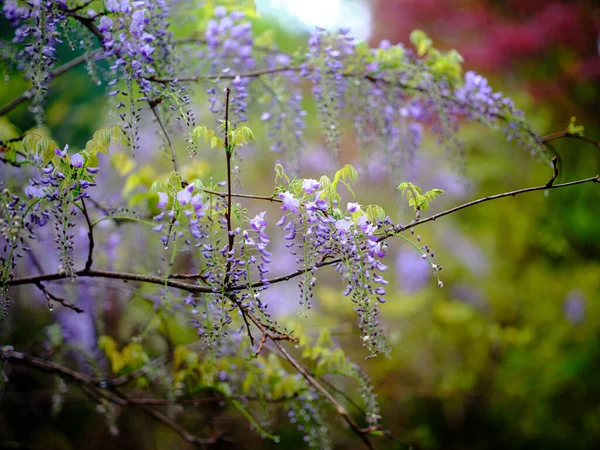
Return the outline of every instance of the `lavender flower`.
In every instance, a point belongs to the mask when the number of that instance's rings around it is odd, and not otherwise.
[[[279,198],[282,199],[283,204],[281,208],[282,210],[287,211],[294,213],[298,211],[299,204],[299,200],[294,197],[291,193],[287,192],[279,193]]]
[[[159,200],[159,201],[156,206],[161,209],[165,207],[167,205],[168,201],[168,196],[166,193],[162,192],[158,192]]]
[[[82,168],[84,163],[84,159],[82,155],[78,153],[71,156],[70,161],[71,165],[76,168]]]

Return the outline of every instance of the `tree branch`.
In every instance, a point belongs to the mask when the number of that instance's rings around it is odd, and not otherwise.
[[[135,399],[115,389],[116,383],[111,384],[105,383],[87,375],[73,370],[48,360],[13,351],[14,350],[4,347],[0,347],[0,359],[13,363],[28,366],[49,373],[57,375],[66,380],[77,384],[89,395],[97,399],[102,398],[120,406],[133,406],[162,423],[176,432],[187,442],[199,445],[208,445],[215,444],[220,438],[200,438],[190,433],[182,427],[158,411],[148,406],[149,402],[139,402]]]
[[[50,73],[50,78],[54,79],[74,68],[91,58],[99,54],[100,50],[96,50],[90,53],[85,53],[61,66]],[[6,115],[7,113],[11,111],[22,103],[32,98],[35,94],[35,89],[32,88],[27,90],[7,104],[1,107],[0,108],[0,116]]]
[[[558,184],[547,187],[546,185],[522,189],[484,197],[449,209],[426,218],[414,221],[405,226],[400,224],[395,227],[394,232],[380,237],[381,241],[387,239],[397,233],[433,221],[439,218],[476,205],[489,201],[536,191],[551,189],[558,189],[588,183],[600,183],[600,176],[597,176],[565,183]],[[82,270],[75,273],[78,277],[97,277],[113,279],[120,279],[124,281],[137,281],[160,285],[165,285],[193,293],[215,293],[212,287],[200,286],[152,276],[139,274],[98,270]],[[8,281],[8,286],[15,286],[29,284],[33,284],[37,282],[67,279],[66,274],[53,273],[35,276],[16,278]],[[273,278],[266,282],[271,284],[287,281],[300,275],[313,268],[300,269],[289,274]],[[231,286],[224,292],[229,293],[251,288],[263,286],[265,282],[259,282],[248,284]],[[322,261],[316,264],[318,268],[340,262],[341,258],[335,258]]]
[[[84,310],[68,302],[61,298],[54,295],[48,291],[44,285],[40,282],[33,283],[43,292],[47,300],[49,309],[52,310],[52,302],[56,302],[78,313],[83,313]]]
[[[396,231],[403,231],[428,222],[433,221],[439,218],[469,207],[477,205],[481,203],[506,197],[519,195],[525,193],[543,190],[556,189],[587,183],[600,183],[600,175],[597,176],[570,182],[549,186],[546,185],[521,189],[485,197],[463,204],[433,215],[429,217],[412,222],[406,226],[400,225],[396,227]],[[390,235],[383,237],[386,238],[392,236]]]
[[[249,314],[250,318],[263,334],[265,336],[269,337],[282,355],[307,382],[313,387],[334,407],[336,411],[350,427],[361,439],[368,449],[374,450],[374,446],[369,440],[367,436],[368,431],[361,429],[342,404],[338,402],[336,398],[315,379],[287,350],[281,343],[281,339],[273,337],[271,332],[253,315]]]

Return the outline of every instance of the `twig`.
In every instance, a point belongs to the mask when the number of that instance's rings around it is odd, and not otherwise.
[[[337,412],[352,429],[361,439],[368,449],[374,449],[373,445],[369,440],[367,436],[368,431],[360,428],[341,403],[326,389],[301,365],[296,361],[281,343],[281,339],[274,339],[270,331],[266,329],[262,323],[255,317],[251,314],[248,315],[263,334],[269,337],[282,355],[307,382],[312,386],[335,408]]]
[[[213,79],[222,80],[235,79],[236,77],[245,78],[255,78],[264,75],[291,71],[296,72],[301,69],[298,67],[285,66],[283,67],[278,67],[235,74],[198,75],[193,77],[183,77],[171,78],[163,77],[163,78],[155,76],[146,78],[150,81],[163,84],[173,82],[197,82],[207,80],[215,80]]]
[[[553,185],[549,187],[545,185],[517,190],[490,196],[478,199],[449,209],[429,217],[412,222],[406,226],[402,225],[397,225],[393,233],[379,237],[382,241],[391,237],[395,234],[431,221],[435,221],[436,219],[461,210],[484,202],[510,196],[514,196],[529,192],[551,189],[557,189],[587,183],[600,183],[600,176],[596,176],[571,182]],[[274,284],[287,281],[303,274],[308,271],[312,270],[312,267],[300,269],[282,276],[272,278],[265,281],[260,281],[253,283],[233,286],[230,291],[239,291],[244,289],[260,287],[266,284]],[[314,265],[318,268],[339,263],[343,259],[339,258],[325,259]]]
[[[58,77],[77,66],[98,54],[101,50],[96,50],[90,53],[86,53],[66,63],[50,73],[49,78],[54,79]],[[35,89],[33,88],[27,90],[4,106],[0,107],[0,117],[11,111],[22,103],[32,98],[35,94]]]
[[[522,189],[494,195],[481,198],[455,207],[431,216],[426,218],[415,221],[405,226],[400,225],[396,227],[396,231],[402,231],[432,221],[434,221],[439,218],[466,208],[485,202],[505,197],[514,196],[525,193],[550,189],[556,189],[587,183],[600,183],[600,175],[597,176],[570,182],[554,185],[547,187],[546,185]],[[384,238],[390,237],[389,235]]]
[[[20,141],[24,139],[26,135],[25,133],[22,134],[16,137],[3,140],[0,140],[0,152],[4,151],[3,147],[7,144]]]
[[[547,189],[548,188],[552,187],[554,182],[557,178],[559,174],[558,166],[557,165],[558,157],[554,156],[552,160],[553,172],[553,174],[551,178],[546,185]]]
[[[119,391],[113,390],[116,395],[125,401],[127,405],[132,405],[137,407],[141,411],[161,422],[168,427],[179,434],[186,442],[205,446],[215,444],[220,439],[220,435],[214,438],[200,438],[190,433],[181,426],[160,412],[143,404],[137,404],[131,401],[131,397]]]
[[[581,140],[590,144],[600,149],[600,142],[588,136],[581,134],[576,134],[570,133],[567,129],[562,131],[556,132],[545,136],[541,138],[544,143],[561,138],[569,138],[574,139]]]
[[[412,222],[406,226],[400,225],[396,226],[394,232],[398,233],[423,224],[472,206],[485,202],[505,197],[518,195],[530,192],[551,189],[557,189],[587,183],[600,183],[600,175],[575,181],[554,185],[550,187],[540,186],[517,190],[478,199],[452,208],[429,217]],[[214,288],[180,282],[169,279],[139,274],[98,270],[82,270],[75,273],[78,277],[97,277],[113,279],[119,279],[125,281],[136,281],[168,286],[190,292],[215,293]],[[30,284],[42,281],[62,280],[68,277],[64,274],[56,273],[35,276],[15,278],[6,282],[10,286]],[[286,281],[302,274],[307,270],[302,269],[267,281],[271,284]],[[234,292],[252,287],[258,287],[266,284],[260,281],[250,284],[230,286],[225,292]],[[338,258],[321,261],[315,265],[321,267],[338,263],[342,260]],[[391,238],[394,233],[381,236],[381,240]]]
[[[231,194],[231,197],[254,199],[280,203],[283,201],[276,197],[247,194],[231,193],[220,192],[207,189],[202,189],[204,192],[212,195],[216,195],[220,197],[227,197]]]
[[[83,313],[84,310],[68,302],[61,298],[54,295],[48,291],[44,285],[40,282],[33,283],[43,292],[47,300],[48,304],[48,307],[51,311],[52,307],[52,301],[60,304],[67,308],[71,309],[78,313]]]
[[[85,203],[84,199],[82,197],[81,201],[83,214],[85,218],[88,228],[88,239],[89,243],[88,250],[88,254],[84,270],[88,271],[91,269],[93,262],[94,238],[93,233],[93,227]]]
[[[124,281],[135,281],[168,286],[191,292],[214,293],[212,288],[185,283],[172,280],[165,281],[165,278],[139,274],[92,269],[88,270],[81,270],[74,273],[78,277],[95,277],[113,279],[118,279]],[[35,283],[41,281],[49,281],[66,279],[68,275],[61,273],[46,274],[12,279],[7,282],[8,286],[15,286]]]
[[[170,149],[171,155],[171,160],[173,164],[174,170],[181,180],[181,176],[179,174],[179,168],[175,150],[172,142],[167,130],[156,109],[159,102],[155,101],[148,101],[149,106],[161,129],[166,139]]]
[[[268,336],[267,334],[263,334],[259,343],[259,345],[255,354],[257,356],[261,353],[265,344],[267,340]]]
[[[231,159],[234,145],[229,142],[229,111],[230,89],[228,86],[225,91],[226,92],[225,111],[224,144],[226,156],[227,178],[227,205],[226,214],[228,241],[227,262],[224,279],[224,285],[227,290],[229,285],[230,275],[232,264],[231,260],[235,239],[232,229],[232,219],[231,215],[232,199]],[[242,301],[238,301],[235,297],[231,296],[240,311],[244,322],[251,345],[254,346],[254,338],[251,331],[250,325],[247,318],[245,308],[243,308]]]
[[[166,425],[177,433],[187,442],[202,445],[208,445],[216,443],[219,438],[200,438],[191,434],[182,427],[161,413],[151,408],[143,402],[139,402],[127,395],[115,389],[116,384],[110,384],[102,385],[94,378],[80,372],[75,371],[51,361],[32,356],[5,348],[0,347],[0,359],[9,361],[15,364],[20,364],[35,368],[39,370],[60,376],[60,377],[77,384],[89,395],[97,399],[102,398],[121,406],[133,406]]]

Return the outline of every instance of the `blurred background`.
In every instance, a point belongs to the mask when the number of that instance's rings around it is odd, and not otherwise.
[[[538,192],[483,204],[418,228],[420,239],[434,249],[438,263],[444,265],[441,290],[427,263],[408,245],[395,241],[387,261],[395,276],[381,315],[392,349],[392,359],[363,360],[365,353],[357,343],[353,305],[340,299],[339,286],[325,282],[317,285],[315,306],[304,325],[312,329],[331,328],[335,339],[371,377],[381,400],[383,422],[396,436],[420,449],[600,449],[600,190],[595,184],[547,192]],[[593,1],[515,0],[384,0],[362,1],[324,0],[256,0],[261,19],[254,25],[255,33],[275,25],[275,42],[284,50],[295,52],[315,25],[327,28],[351,27],[352,34],[376,47],[382,39],[408,44],[411,30],[423,29],[441,50],[456,48],[465,58],[464,69],[480,72],[524,110],[539,136],[564,129],[573,115],[592,138],[600,139],[600,7]],[[81,396],[66,397],[60,414],[51,415],[54,380],[15,368],[11,383],[0,395],[0,433],[15,441],[26,436],[40,448],[103,448],[107,441],[117,448],[187,448],[181,441],[139,415],[121,416],[121,434],[113,438],[107,425]],[[434,138],[424,143],[413,181],[424,189],[441,188],[447,193],[431,207],[431,214],[481,196],[547,183],[552,170],[496,134],[475,124],[467,126],[460,134],[467,144],[465,173],[460,174],[443,159]],[[48,103],[46,127],[59,144],[81,148],[96,128],[113,120],[103,100],[105,86],[91,83],[84,66],[56,80]],[[0,343],[31,350],[47,344],[49,325],[59,326],[65,338],[94,355],[98,325],[92,318],[70,317],[67,310],[51,316],[37,292],[25,288],[14,291],[17,298],[7,321],[0,330]],[[100,306],[105,331],[124,342],[143,327],[148,308],[130,301],[131,291],[109,284],[82,287]],[[147,208],[143,194],[155,177],[169,171],[166,157],[155,154],[156,133],[142,134],[142,149],[129,171],[112,170],[114,200],[139,191],[137,208]],[[366,167],[349,131],[338,162],[327,156],[312,106],[308,104],[307,152],[301,161],[301,176],[331,175],[346,162]],[[407,222],[412,218],[394,189],[400,181],[380,177],[374,167],[363,171],[356,192],[359,203],[380,202],[392,218]],[[558,183],[600,174],[600,148],[573,139],[554,143],[563,163]],[[241,183],[256,193],[271,193],[275,156],[262,148],[259,118],[250,116],[249,127],[257,126],[258,146],[243,153]],[[276,445],[262,440],[235,414],[228,419],[244,443],[237,448],[304,448],[299,434],[283,417],[275,423],[283,443]],[[135,236],[107,228],[99,238],[114,243],[102,263],[119,269],[134,264],[125,243]],[[270,303],[278,316],[296,317],[295,282],[288,287],[269,290]],[[24,104],[0,120],[0,138],[35,126]],[[223,165],[202,151],[189,168],[204,177],[224,178]],[[347,430],[333,426],[335,448],[358,449],[362,444]],[[6,104],[28,85],[15,77],[0,88],[0,104]],[[282,258],[281,273],[295,264],[284,248],[274,251],[274,259]],[[0,167],[2,179],[19,180],[18,171]],[[0,37],[8,39],[13,30],[0,18]],[[208,109],[201,93],[197,93],[196,111]],[[123,167],[126,154],[112,159],[112,167]],[[383,441],[377,448],[401,448],[395,442]],[[48,271],[55,270],[55,261],[42,261]],[[180,138],[177,151],[186,156],[185,143]],[[85,238],[83,234],[80,259],[85,260]],[[72,58],[66,46],[58,56]],[[102,173],[112,172],[107,159]],[[135,173],[137,182],[124,183]],[[182,331],[181,340],[191,338]]]

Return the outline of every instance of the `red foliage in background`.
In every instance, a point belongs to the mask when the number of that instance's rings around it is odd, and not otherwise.
[[[538,96],[549,98],[565,95],[575,84],[583,81],[596,82],[600,75],[599,39],[600,27],[600,9],[594,10],[592,2],[582,1],[567,2],[538,0],[508,0],[504,1],[484,0],[373,0],[373,44],[384,38],[394,42],[407,42],[410,31],[416,28],[422,29],[430,35],[438,48],[458,48],[465,58],[467,66],[487,74],[506,74],[520,67],[528,70],[528,78],[535,78],[531,91]]]

